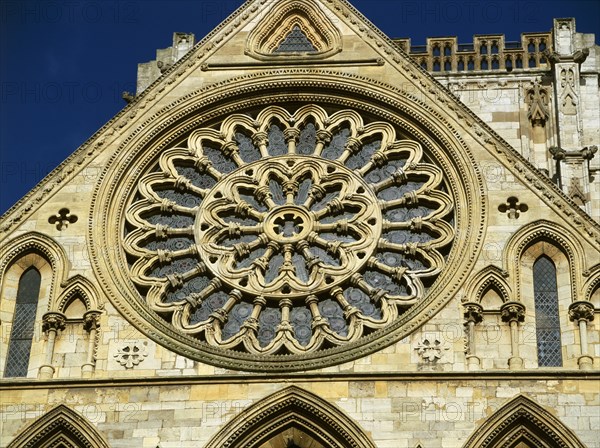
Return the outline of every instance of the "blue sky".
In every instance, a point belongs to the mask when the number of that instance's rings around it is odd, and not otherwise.
[[[156,49],[170,46],[173,32],[194,32],[199,41],[241,4],[242,0],[109,0],[57,1],[1,0],[0,5],[0,214],[7,210],[105,123],[125,106],[120,92],[135,90],[137,64],[154,59]],[[423,0],[353,0],[352,4],[390,37],[411,37],[413,45],[425,44],[425,37],[457,35],[460,43],[471,43],[473,34],[502,33],[511,41],[517,41],[521,32],[551,30],[553,17],[576,17],[578,32],[600,34],[600,3],[593,0],[499,0],[495,1]]]

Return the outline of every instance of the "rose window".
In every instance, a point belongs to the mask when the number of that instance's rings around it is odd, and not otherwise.
[[[446,255],[454,236],[452,200],[446,190],[442,171],[426,159],[418,142],[397,138],[395,128],[384,122],[365,123],[356,111],[344,110],[328,115],[324,109],[311,104],[292,113],[272,105],[255,116],[234,113],[216,127],[195,130],[184,143],[163,152],[157,165],[141,179],[137,193],[128,210],[125,243],[132,281],[148,306],[178,332],[197,338],[213,347],[255,354],[299,354],[347,344],[394,323],[402,314],[421,301],[445,265]]]

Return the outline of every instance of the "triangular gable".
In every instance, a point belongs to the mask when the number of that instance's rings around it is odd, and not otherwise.
[[[484,141],[486,147],[526,185],[533,185],[535,193],[554,211],[566,217],[570,225],[588,237],[600,242],[600,227],[555,185],[535,168],[447,90],[377,29],[345,0],[340,0],[333,9],[329,3],[312,0],[306,3],[339,19],[339,23],[352,30],[366,45],[379,53],[377,64],[390,64],[413,86],[407,90],[420,93],[415,98],[439,104],[478,138]],[[104,151],[124,131],[137,123],[142,110],[151,110],[164,104],[164,95],[176,81],[199,69],[207,70],[207,62],[212,55],[218,54],[231,38],[242,29],[250,24],[264,23],[264,18],[277,2],[249,0],[195,46],[192,50],[96,133],[75,152],[2,216],[1,234],[7,235],[9,231],[27,219],[37,208],[90,163],[93,158]],[[343,58],[339,61],[328,61],[333,64],[344,65]],[[358,62],[354,60],[347,62],[349,66]],[[335,53],[341,48],[332,48]],[[311,40],[314,46],[318,40]]]

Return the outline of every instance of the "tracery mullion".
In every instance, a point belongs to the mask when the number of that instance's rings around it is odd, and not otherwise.
[[[148,285],[161,279],[157,277],[147,275],[148,272],[157,267],[162,267],[167,266],[176,260],[197,255],[197,245],[192,245],[185,249],[180,251],[172,252],[158,250],[156,254],[151,258],[141,258],[135,262],[131,268],[132,275],[141,283]],[[196,267],[187,271],[183,274],[179,273],[175,274],[167,274],[165,277],[170,280],[170,276],[180,276],[185,281],[194,275],[194,273],[198,268]],[[204,263],[199,262],[197,266],[204,265]]]
[[[251,243],[242,242],[235,244],[232,247],[233,251],[236,255],[236,260],[238,261],[242,260],[248,256],[251,252],[259,248],[267,245],[269,241],[268,237],[264,234],[260,234],[258,238],[250,242]]]
[[[376,184],[370,184],[377,194],[378,193],[388,188],[395,186],[403,186],[410,182],[423,182],[423,185],[413,190],[417,195],[423,193],[427,192],[431,189],[437,187],[441,181],[441,176],[439,170],[432,168],[428,170],[423,169],[419,170],[412,169],[406,170],[403,168],[396,168],[398,169],[386,179]],[[421,168],[429,168],[429,165],[420,165]]]
[[[326,240],[318,236],[317,232],[312,232],[314,233],[309,234],[307,238],[308,241],[327,251],[331,255],[338,258],[343,266],[346,261],[348,257],[342,245],[343,243],[340,241],[332,241]]]
[[[337,160],[341,163],[344,164],[350,156],[358,153],[362,148],[362,142],[357,138],[351,135],[349,136],[344,148],[344,150]]]
[[[155,250],[148,249],[139,245],[141,243],[148,243],[154,241],[166,241],[171,237],[178,237],[182,236],[187,237],[193,237],[194,233],[193,227],[177,228],[173,228],[163,225],[152,225],[144,224],[144,226],[135,230],[127,235],[124,241],[124,246],[129,250],[140,256],[145,256],[149,254],[156,254]]]
[[[336,287],[331,292],[331,294],[340,305],[344,313],[344,317],[347,326],[348,332],[347,336],[343,336],[336,332],[329,326],[322,327],[322,331],[326,334],[325,339],[337,345],[354,340],[356,338],[361,336],[363,332],[363,327],[357,315],[361,312],[359,309],[354,307],[348,303],[344,297],[342,288]]]
[[[349,279],[352,285],[360,290],[368,296],[371,302],[375,304],[381,311],[382,317],[381,321],[368,317],[363,315],[363,320],[370,322],[373,325],[378,326],[382,321],[386,325],[397,317],[398,313],[396,308],[393,306],[387,306],[388,304],[389,293],[381,288],[374,288],[367,282],[361,274],[356,273]]]
[[[351,224],[351,222],[356,221],[356,218],[350,221],[348,220],[339,220],[338,222],[330,223],[325,223],[325,224],[317,222],[314,226],[314,230],[317,232],[332,233],[337,233],[343,235],[353,235],[357,237],[359,241],[363,238],[357,226]]]
[[[384,147],[383,144],[380,150],[375,151],[370,160],[361,168],[356,171],[363,177],[370,171],[373,169],[383,167],[393,160],[404,160],[404,166],[408,168],[415,166],[422,159],[422,150],[421,145],[417,142],[406,140],[398,140]]]
[[[425,276],[436,275],[444,264],[444,259],[440,254],[427,243],[417,243],[399,244],[390,242],[384,239],[380,239],[377,246],[378,249],[397,253],[408,256],[408,258],[419,259],[427,266],[424,270],[422,269],[414,270],[407,268],[406,272],[412,275]]]
[[[172,291],[180,288],[186,282],[206,272],[206,267],[203,262],[199,262],[194,268],[182,274],[169,275],[163,279],[151,278],[150,281],[137,277],[133,280],[144,286],[149,286],[147,296],[147,302],[153,310],[160,312],[172,312],[174,306],[183,305],[185,300],[176,301],[169,303],[163,302],[163,298],[167,295],[168,291]]]
[[[232,203],[220,206],[217,212],[229,211],[231,210],[236,216],[239,215],[242,217],[246,217],[249,216],[254,219],[258,221],[263,221],[266,215],[265,213],[255,210],[250,204],[243,200],[239,199]]]
[[[310,251],[310,247],[307,241],[303,240],[296,244],[296,251],[303,256],[305,260],[310,273],[310,277],[313,278],[315,273],[314,271],[318,272],[322,268],[323,262],[315,255]]]
[[[240,155],[240,151],[238,146],[236,142],[232,141],[227,141],[221,148],[222,153],[227,157],[234,161],[238,167],[241,167],[247,164],[244,162]]]
[[[277,242],[271,241],[267,243],[267,249],[263,255],[252,262],[252,265],[259,270],[260,270],[263,276],[266,272],[269,266],[269,262],[273,256],[277,255],[280,249],[280,246]]]
[[[197,310],[210,295],[218,291],[222,287],[222,283],[218,278],[213,278],[209,284],[201,291],[189,295],[177,304],[181,305],[175,309],[172,319],[173,325],[184,333],[195,334],[212,326],[213,322],[220,317],[212,312],[206,320],[190,325],[190,321],[193,313]]]
[[[195,150],[188,148],[182,148],[176,147],[166,151],[161,155],[160,164],[163,173],[168,174],[173,178],[176,178],[180,176],[179,172],[177,169],[176,162],[181,162],[181,167],[185,166],[194,167],[200,175],[201,174],[205,173],[218,180],[222,177],[222,173],[212,167],[212,164],[206,156],[202,155],[198,156]]]
[[[262,233],[264,228],[262,223],[252,226],[240,225],[236,223],[231,223],[231,222],[216,232],[215,236],[215,240],[221,242],[229,237],[230,238],[241,235],[258,235]]]

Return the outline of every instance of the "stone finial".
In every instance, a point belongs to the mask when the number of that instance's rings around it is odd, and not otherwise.
[[[122,94],[122,98],[125,102],[129,104],[130,103],[135,99],[135,94],[131,94],[133,93],[127,91],[123,91]]]
[[[533,85],[532,88],[527,91],[526,100],[529,106],[528,113],[528,118],[531,122],[533,126],[544,126],[550,114],[547,105],[549,101],[546,89],[542,88],[537,80]]]
[[[594,320],[594,308],[593,304],[587,301],[577,301],[572,303],[569,307],[569,317],[571,321],[586,321],[590,322]]]
[[[510,322],[514,321],[519,322],[523,322],[525,317],[525,306],[519,302],[505,302],[501,308],[501,317],[504,322]]]

